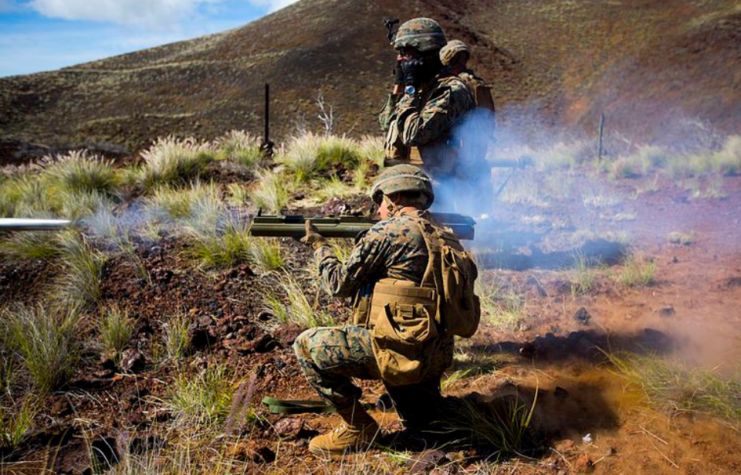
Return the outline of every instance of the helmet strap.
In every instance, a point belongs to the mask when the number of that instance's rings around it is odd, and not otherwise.
[[[386,204],[386,207],[389,211],[389,215],[392,216],[396,216],[402,209],[403,208],[399,206],[390,199],[387,195],[383,195],[383,200]]]

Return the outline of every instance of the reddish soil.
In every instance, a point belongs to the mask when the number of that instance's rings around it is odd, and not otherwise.
[[[502,231],[507,225],[527,231],[518,218],[538,212],[550,218],[569,218],[576,229],[628,230],[634,251],[657,263],[655,285],[630,289],[619,286],[608,277],[620,264],[599,271],[594,290],[574,297],[570,290],[571,269],[544,269],[539,266],[551,254],[568,252],[564,243],[574,230],[551,230],[532,248],[513,246],[532,258],[528,270],[491,269],[483,272],[526,299],[527,318],[517,331],[499,331],[486,323],[472,340],[461,342],[461,349],[475,358],[458,364],[459,369],[473,368],[478,371],[452,385],[449,394],[494,396],[515,387],[526,400],[538,393],[534,426],[546,438],[542,449],[529,458],[506,460],[491,473],[705,473],[732,474],[741,471],[741,441],[736,430],[709,416],[657,413],[639,391],[613,372],[598,348],[674,356],[702,367],[732,370],[741,356],[741,254],[737,243],[741,230],[737,211],[741,205],[741,177],[724,178],[725,199],[687,200],[684,192],[669,186],[619,206],[638,215],[635,221],[599,221],[598,212],[576,205],[538,210],[499,204],[495,217]],[[157,430],[171,418],[159,401],[168,395],[174,376],[184,368],[193,372],[217,361],[243,375],[256,374],[256,386],[250,400],[266,420],[251,433],[249,444],[231,447],[232,454],[243,451],[247,473],[332,473],[351,462],[369,463],[375,455],[363,455],[332,462],[314,457],[307,452],[308,438],[335,425],[336,416],[269,416],[257,403],[266,394],[288,399],[316,398],[299,372],[290,346],[300,328],[276,325],[260,300],[265,288],[276,288],[275,276],[255,272],[247,265],[209,275],[194,269],[183,256],[186,243],[168,237],[153,246],[137,245],[136,252],[152,279],[149,284],[127,257],[113,257],[104,268],[102,305],[113,303],[130,307],[139,324],[130,345],[131,359],[144,358],[124,374],[90,346],[84,356],[84,363],[69,385],[45,400],[46,409],[34,421],[35,430],[16,451],[4,451],[3,473],[36,473],[44,464],[61,473],[71,473],[87,464],[79,420],[94,421],[85,436],[118,450],[126,444],[141,451],[154,450],[168,439]],[[0,304],[32,301],[56,273],[54,266],[36,261],[13,265],[0,263]],[[154,352],[169,316],[184,311],[191,319],[190,333],[195,349],[183,366],[154,364]],[[293,267],[302,268],[311,255],[301,244],[286,240]],[[347,304],[316,296],[341,322],[347,314]],[[694,232],[694,241],[688,246],[667,242],[670,231]],[[385,430],[393,433],[401,428],[395,415],[376,412]],[[372,402],[384,391],[377,382],[364,383],[366,401]],[[473,452],[451,449],[425,471],[447,459],[460,460]],[[641,182],[626,180],[609,190],[628,193]],[[475,458],[455,465],[470,471],[478,466]],[[576,176],[576,188],[595,186],[589,179]],[[269,463],[276,454],[280,465]],[[399,474],[411,469],[401,464]],[[592,443],[581,440],[590,433]],[[530,225],[533,234],[543,231]]]

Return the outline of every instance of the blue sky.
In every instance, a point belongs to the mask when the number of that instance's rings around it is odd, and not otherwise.
[[[50,70],[204,35],[240,26],[296,1],[292,0],[0,0],[0,77]]]

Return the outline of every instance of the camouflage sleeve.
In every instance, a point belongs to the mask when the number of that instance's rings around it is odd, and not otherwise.
[[[406,96],[398,103],[398,123],[402,125],[400,136],[403,143],[408,146],[419,146],[424,145],[438,138],[453,127],[457,120],[474,107],[473,98],[463,83],[440,88],[420,110],[419,99],[415,96]]]
[[[394,117],[394,114],[396,110],[396,105],[399,99],[399,95],[389,94],[388,98],[383,108],[379,114],[379,121],[381,128],[383,132],[387,132]]]
[[[375,280],[376,276],[380,275],[385,267],[387,242],[385,234],[379,226],[375,225],[357,243],[348,259],[344,264],[336,257],[328,246],[322,246],[315,251],[315,256],[317,261],[320,278],[320,287],[330,295],[336,297],[348,297],[354,295],[360,285],[366,282]]]

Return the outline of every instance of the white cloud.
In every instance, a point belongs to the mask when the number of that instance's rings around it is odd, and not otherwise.
[[[114,23],[149,28],[171,28],[185,20],[197,15],[199,6],[228,2],[228,0],[80,0],[31,0],[29,6],[43,15],[52,18],[57,18],[69,20],[84,20]],[[266,7],[272,11],[279,9],[298,0],[242,0],[257,7]],[[9,0],[0,0],[0,6]]]

